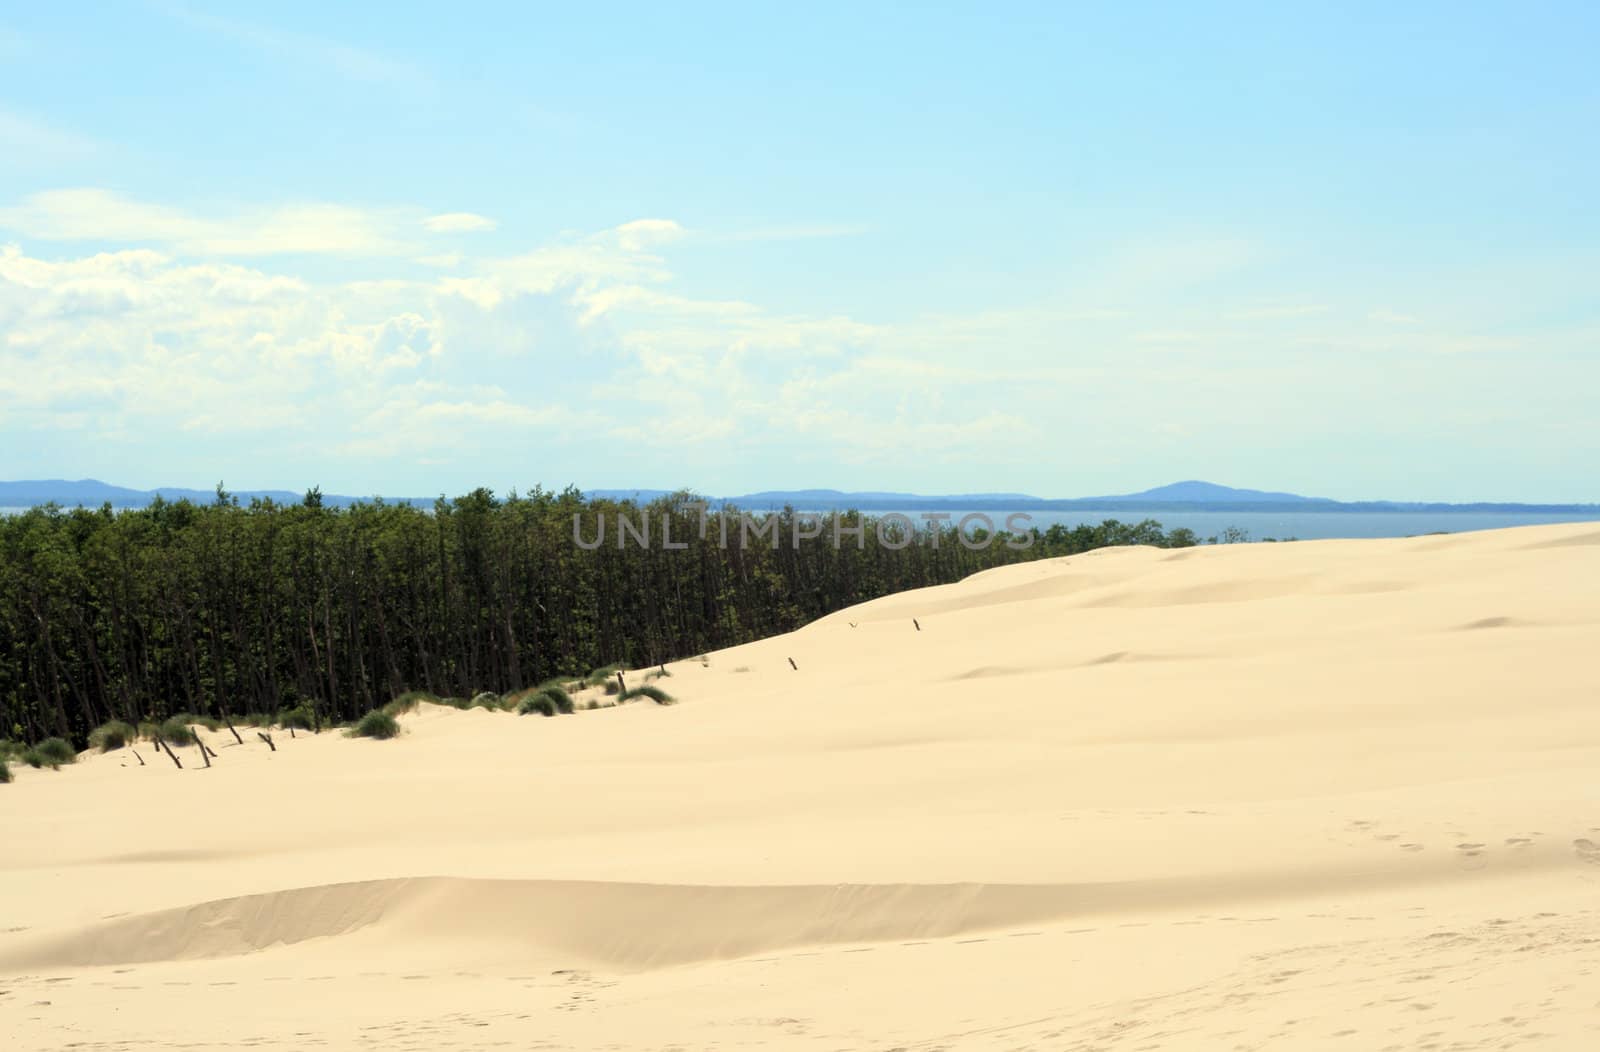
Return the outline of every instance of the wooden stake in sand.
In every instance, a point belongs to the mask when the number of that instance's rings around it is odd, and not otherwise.
[[[136,758],[141,766],[147,765],[138,752],[130,746],[130,750]]]
[[[623,672],[619,670],[616,674],[619,686],[619,696],[626,693],[627,688],[626,687]]]
[[[190,731],[194,734],[196,743],[201,751],[206,768],[211,767],[210,751],[205,744],[194,727],[191,726]]]
[[[276,747],[270,734],[262,731],[258,731],[258,737],[268,745],[272,752],[276,752]]]
[[[913,623],[916,629],[916,630],[920,632],[920,625],[917,619],[913,618]]]
[[[227,715],[223,714],[223,719],[228,729],[234,736],[238,744],[244,745],[242,738]]]
[[[787,659],[793,670],[799,670],[797,665],[792,657]]]
[[[178,759],[164,739],[156,736],[155,741],[159,751],[165,751],[169,757],[180,770],[182,769],[181,761]]]

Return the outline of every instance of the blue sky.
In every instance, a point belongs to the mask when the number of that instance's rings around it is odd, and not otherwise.
[[[1343,498],[1599,500],[1600,392],[1600,82],[1586,53],[1600,25],[1592,4],[1372,4],[1309,12],[1278,4],[1138,5],[225,5],[0,5],[0,478],[95,477],[126,483],[423,495],[489,486],[688,487],[711,493],[818,486],[934,492],[1022,491],[1051,496],[1128,491],[1187,477]]]

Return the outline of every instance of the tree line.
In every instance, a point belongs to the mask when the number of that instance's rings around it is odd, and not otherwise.
[[[1151,521],[1031,530],[1024,535],[969,533],[964,545],[953,523],[934,523],[907,538],[905,523],[843,512],[844,544],[826,536],[791,544],[794,531],[810,532],[793,509],[770,513],[778,543],[722,543],[723,536],[739,537],[740,511],[695,507],[684,492],[646,505],[585,497],[573,489],[498,497],[486,488],[424,508],[378,501],[339,508],[324,506],[316,489],[295,505],[255,499],[244,505],[219,487],[213,504],[158,501],[136,510],[41,507],[0,519],[0,737],[32,742],[56,735],[82,746],[92,728],[112,719],[136,723],[176,714],[269,713],[306,706],[328,722],[346,722],[409,690],[466,698],[481,690],[501,693],[613,662],[640,668],[789,631],[827,613],[892,592],[953,581],[993,566],[1123,544],[1190,546],[1197,538]],[[598,522],[623,518],[667,531],[672,548],[614,527],[603,543],[591,546]]]

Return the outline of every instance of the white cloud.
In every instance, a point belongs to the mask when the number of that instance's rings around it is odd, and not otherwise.
[[[493,219],[472,213],[456,212],[431,216],[423,220],[423,226],[431,232],[475,232],[495,230],[497,224]]]
[[[625,251],[632,252],[644,251],[649,246],[675,240],[684,234],[683,228],[675,221],[664,219],[645,218],[624,223],[614,229],[613,233],[619,246]]]
[[[331,204],[292,204],[253,210],[225,218],[205,218],[177,208],[135,200],[96,187],[41,191],[25,198],[21,204],[0,209],[0,228],[31,238],[52,241],[91,241],[115,244],[142,243],[166,245],[181,254],[205,256],[254,256],[284,254],[327,254],[351,256],[395,255],[412,248],[392,234],[400,224],[394,214]]]
[[[1110,310],[1095,291],[1036,304],[907,318],[788,313],[751,299],[686,294],[663,255],[684,229],[670,220],[637,221],[492,260],[458,260],[456,270],[403,281],[384,271],[412,272],[417,253],[345,267],[365,280],[329,282],[230,261],[186,258],[182,249],[245,240],[252,228],[92,193],[62,208],[30,199],[23,219],[64,239],[103,219],[127,238],[160,244],[53,261],[0,246],[0,442],[46,449],[117,447],[162,464],[201,454],[251,464],[341,465],[354,478],[381,464],[447,460],[471,485],[523,469],[519,482],[600,484],[594,473],[619,464],[641,484],[708,484],[683,472],[737,471],[746,460],[795,465],[820,482],[845,463],[913,490],[951,463],[982,465],[986,477],[1032,478],[1044,450],[1085,449],[1072,490],[1114,489],[1130,464],[1159,477],[1166,457],[1214,458],[1298,433],[1313,452],[1329,421],[1375,420],[1420,442],[1441,420],[1406,407],[1451,405],[1464,418],[1492,400],[1507,407],[1492,435],[1516,434],[1552,395],[1529,393],[1529,384],[1549,385],[1570,399],[1593,387],[1592,331],[1541,334],[1539,369],[1527,369],[1527,348],[1494,325],[1374,327],[1368,305],[1331,299],[1329,311],[1283,313],[1280,325],[1238,325],[1219,315],[1215,299],[1128,301]],[[1437,368],[1440,353],[1457,355],[1449,371]],[[1285,298],[1254,309],[1300,306]],[[304,240],[288,222],[284,239]]]

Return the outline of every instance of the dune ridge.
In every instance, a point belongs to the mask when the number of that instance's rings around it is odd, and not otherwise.
[[[1156,911],[1190,911],[1219,905],[1272,902],[1334,891],[1424,885],[1458,876],[1449,859],[1412,858],[1378,867],[1289,869],[1083,884],[684,885],[581,881],[409,877],[312,886],[234,897],[99,922],[78,930],[39,937],[0,955],[0,968],[81,967],[220,958],[379,929],[400,940],[445,936],[513,946],[518,955],[634,970],[732,958],[805,946],[941,938],[1057,921]],[[1600,848],[1581,838],[1570,851],[1552,843],[1517,853],[1477,879],[1520,876],[1600,855]]]

